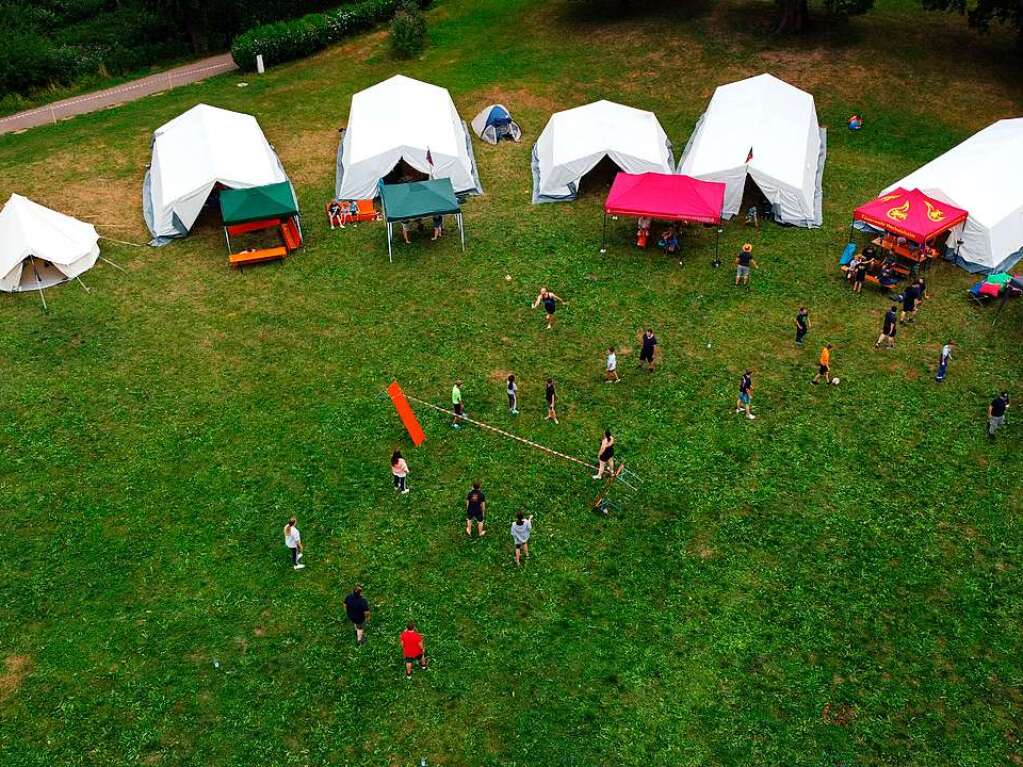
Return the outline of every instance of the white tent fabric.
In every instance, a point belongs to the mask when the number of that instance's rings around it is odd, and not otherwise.
[[[91,268],[99,257],[98,234],[93,226],[38,204],[14,193],[0,212],[0,291],[17,292],[42,289],[73,279]]]
[[[825,132],[819,127],[813,96],[769,74],[760,75],[718,87],[687,146],[679,165],[679,172],[700,179],[726,183],[723,215],[727,218],[739,213],[747,175],[751,177],[773,206],[775,218],[782,223],[811,227],[819,226],[822,221],[820,192],[825,150]]]
[[[481,190],[466,126],[461,120],[448,91],[444,88],[399,75],[352,95],[349,120],[338,150],[336,181],[336,199],[369,199],[378,196],[377,184],[402,160],[415,169],[436,179],[449,177],[456,194],[477,193]],[[432,169],[426,158],[428,150],[433,163]]]
[[[966,210],[969,215],[964,225],[952,231],[946,244],[958,264],[969,271],[991,273],[1004,271],[1012,267],[1023,255],[1023,186],[1020,181],[1023,176],[1023,117],[998,121],[884,190],[888,191],[899,186],[909,189],[916,188],[933,197]],[[963,242],[957,250],[958,239]]]
[[[606,156],[626,173],[672,173],[674,162],[669,141],[655,114],[605,100],[601,100],[583,106],[556,113],[550,118],[533,149],[534,203],[575,199],[580,180]]]
[[[146,221],[155,239],[186,236],[217,183],[229,188],[247,188],[287,181],[287,176],[276,154],[253,116],[199,104],[156,130],[153,137],[151,166],[146,175],[143,198]]]

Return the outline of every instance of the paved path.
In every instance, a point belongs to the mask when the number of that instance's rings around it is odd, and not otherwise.
[[[98,111],[120,103],[136,100],[149,95],[237,69],[229,54],[222,54],[93,93],[62,100],[31,110],[0,118],[0,134],[27,129],[41,125],[55,123],[60,120],[77,115]]]

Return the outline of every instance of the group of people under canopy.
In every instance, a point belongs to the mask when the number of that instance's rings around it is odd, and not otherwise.
[[[857,289],[867,280],[886,290],[895,286],[903,278],[917,273],[945,255],[946,242],[950,234],[961,230],[969,215],[967,211],[929,196],[917,189],[897,188],[854,209],[851,231],[864,232],[872,239],[858,254],[855,240],[848,244],[839,264],[845,270]]]

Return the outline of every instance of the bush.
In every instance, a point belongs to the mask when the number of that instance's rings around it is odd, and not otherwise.
[[[397,11],[392,22],[391,31],[391,43],[394,54],[399,58],[412,58],[421,52],[425,47],[427,30],[425,16],[417,5],[413,2],[403,2]]]
[[[363,0],[325,13],[309,14],[298,19],[259,26],[249,30],[236,37],[231,48],[232,57],[242,70],[255,70],[255,57],[261,53],[267,66],[303,57],[375,25],[391,17],[400,4],[400,0]],[[422,8],[429,6],[431,0],[418,0],[417,5]]]

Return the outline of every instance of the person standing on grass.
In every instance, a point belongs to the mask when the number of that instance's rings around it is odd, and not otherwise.
[[[525,518],[523,512],[517,512],[516,519],[511,526],[511,534],[515,548],[515,560],[516,566],[520,566],[520,555],[525,557],[528,561],[530,555],[528,544],[532,528],[533,515]]]
[[[462,399],[461,387],[462,381],[459,379],[454,382],[451,395],[452,408],[454,412],[452,426],[455,430],[460,428],[459,422],[464,415],[464,411]]]
[[[476,523],[479,537],[485,536],[485,524],[486,498],[482,491],[480,482],[475,482],[466,497],[466,532],[467,536],[471,537],[473,523]]]
[[[753,420],[757,417],[751,413],[751,403],[753,387],[752,376],[752,369],[746,369],[741,377],[739,391],[736,403],[736,413],[745,413],[747,419]]]
[[[1007,391],[1002,391],[990,404],[988,410],[988,424],[987,431],[989,440],[993,440],[997,431],[1005,425],[1006,416],[1006,412],[1009,407],[1009,396]]]
[[[872,252],[869,259],[866,254],[857,262],[852,278],[853,282],[852,289],[855,294],[860,294],[864,285],[869,268],[874,260]]]
[[[303,556],[303,545],[301,539],[300,533],[297,527],[297,518],[292,516],[285,525],[283,530],[285,545],[289,549],[293,567],[294,570],[302,569],[306,566],[299,561]]]
[[[756,262],[752,257],[752,244],[747,242],[743,245],[736,258],[736,272],[735,285],[739,287],[740,283],[749,286],[751,270],[757,268]]]
[[[614,347],[608,347],[605,369],[605,383],[617,383],[621,380],[617,372],[617,358]]]
[[[352,593],[347,596],[344,601],[347,617],[355,627],[357,646],[365,643],[365,625],[370,617],[370,610],[369,605],[363,594],[362,585],[356,585],[353,589]]]
[[[415,622],[409,621],[405,630],[401,633],[400,638],[405,666],[406,678],[411,679],[414,665],[418,663],[421,669],[425,671],[428,665],[425,649],[425,644],[423,636],[417,632]]]
[[[795,318],[795,343],[797,347],[801,347],[805,336],[808,332],[811,326],[808,314],[808,310],[804,307],[800,307]]]
[[[831,379],[830,374],[830,365],[831,351],[834,346],[830,343],[826,343],[822,349],[819,359],[819,370],[810,383],[816,385],[823,376],[825,383],[830,383]]]
[[[942,348],[939,357],[938,367],[935,378],[936,382],[943,382],[946,376],[949,362],[955,343],[950,338]]]
[[[558,420],[556,410],[557,397],[553,378],[548,377],[546,382],[545,395],[547,406],[547,415],[545,420],[552,420],[557,426]]]
[[[557,302],[565,303],[563,300],[545,287],[543,287],[532,305],[534,309],[542,304],[545,312],[547,325],[546,329],[550,330],[552,327],[554,316],[556,310]]]
[[[400,451],[394,451],[391,458],[391,468],[393,479],[395,489],[404,495],[409,493],[409,489],[407,485],[407,477],[409,470],[407,463]]]
[[[509,374],[506,381],[506,389],[507,393],[509,410],[511,415],[518,415],[517,400],[517,386],[514,374]]]
[[[651,328],[647,328],[642,337],[642,341],[641,352],[639,358],[639,366],[643,368],[644,362],[647,366],[648,372],[652,373],[654,370],[654,363],[655,349],[658,342]]]
[[[900,318],[900,322],[904,324],[915,321],[915,314],[919,297],[918,287],[915,282],[909,286],[903,294],[902,303],[902,310]]]
[[[435,241],[439,239],[443,236],[443,215],[434,215],[432,220],[433,226],[433,233],[430,241]]]
[[[614,448],[615,442],[614,438],[609,430],[605,430],[600,446],[598,454],[598,472],[591,478],[600,480],[602,478],[606,468],[613,474],[615,469],[615,463],[614,458],[615,452]]]
[[[897,317],[898,307],[896,304],[892,304],[886,313],[883,320],[883,326],[874,348],[878,349],[884,340],[888,349],[894,348],[895,344],[895,337],[897,330]]]

